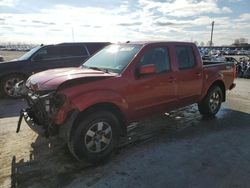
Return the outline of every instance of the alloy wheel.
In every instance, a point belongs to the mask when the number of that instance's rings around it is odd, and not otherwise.
[[[209,106],[212,112],[216,111],[216,110],[218,107],[220,103],[220,98],[221,98],[219,93],[220,92],[216,91],[214,92],[213,92],[209,100]]]
[[[88,151],[90,152],[97,153],[102,151],[106,149],[110,144],[112,140],[112,129],[109,123],[102,121],[101,122],[95,123],[87,130],[84,140],[85,140],[85,145]]]
[[[18,77],[12,77],[5,81],[4,86],[4,88],[3,88],[6,94],[11,97],[18,97],[19,95],[15,93],[15,86],[17,83],[22,81],[22,79]]]

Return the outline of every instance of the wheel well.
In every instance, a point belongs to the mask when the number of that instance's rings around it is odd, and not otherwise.
[[[124,114],[122,112],[115,104],[109,103],[99,103],[89,107],[83,111],[79,113],[79,114],[75,122],[79,121],[81,119],[85,116],[98,110],[106,110],[111,112],[116,116],[118,120],[120,125],[121,125],[120,133],[123,137],[126,133],[127,121]]]
[[[218,80],[214,82],[213,83],[210,87],[209,89],[215,86],[219,86],[221,88],[223,95],[223,100],[221,101],[225,102],[226,98],[226,93],[225,86],[223,82],[224,81]]]

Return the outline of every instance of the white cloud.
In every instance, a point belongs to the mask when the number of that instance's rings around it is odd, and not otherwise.
[[[233,19],[228,16],[223,16],[223,13],[230,13],[232,10],[226,7],[219,7],[217,0],[200,1],[194,0],[175,0],[164,2],[155,2],[147,0],[139,0],[139,7],[133,11],[130,11],[131,5],[127,2],[123,2],[120,6],[113,10],[99,7],[76,7],[65,5],[58,5],[45,9],[40,10],[40,12],[34,13],[22,14],[0,13],[0,26],[1,24],[0,37],[0,41],[21,41],[37,43],[50,43],[67,42],[72,41],[72,27],[75,35],[75,41],[109,41],[114,42],[131,40],[184,40],[189,41],[192,39],[200,42],[204,40],[205,44],[209,40],[211,27],[211,22],[215,20],[215,44],[231,44],[235,38],[244,37],[250,39],[249,26],[250,14],[246,13],[238,16]],[[207,15],[213,15],[212,17]]]
[[[249,22],[247,23],[249,26],[250,18],[250,13],[243,13],[245,14],[241,14],[238,19],[234,19],[235,21],[244,22]]]
[[[2,6],[11,7],[15,6],[18,1],[19,0],[0,0],[0,8]]]
[[[231,9],[227,7],[219,8],[217,4],[217,0],[198,1],[196,0],[178,0],[163,2],[157,2],[150,0],[139,0],[139,2],[144,8],[148,10],[152,9],[156,9],[158,10],[164,14],[166,14],[170,16],[181,17],[185,17],[199,15],[206,13],[213,13],[218,14],[227,13],[231,12]]]
[[[233,11],[228,7],[222,7],[222,9],[221,9],[223,13],[231,13]]]

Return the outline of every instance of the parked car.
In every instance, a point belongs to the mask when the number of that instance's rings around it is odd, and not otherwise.
[[[4,58],[1,54],[0,56],[0,62],[3,62],[4,60]]]
[[[249,80],[250,76],[250,65],[249,63],[246,69],[243,74],[244,79],[245,78],[248,78]]]
[[[235,88],[235,64],[228,62],[221,63],[215,62],[207,65],[202,62],[198,49],[195,44],[183,42],[131,42],[122,44],[114,44],[106,47],[87,60],[81,67],[48,70],[31,76],[25,84],[15,88],[25,96],[29,107],[21,112],[16,132],[20,130],[21,121],[23,117],[30,127],[39,134],[47,137],[59,135],[65,140],[73,156],[80,160],[85,159],[91,162],[100,162],[109,156],[118,143],[119,137],[126,134],[126,127],[131,123],[156,114],[163,113],[197,102],[200,113],[205,116],[214,116],[219,110],[222,102],[226,101],[226,90]]]
[[[244,78],[246,78],[250,79],[250,67],[249,65],[243,75]]]
[[[81,65],[83,61],[90,57],[90,56],[110,43],[104,42],[98,42],[94,43],[90,42],[88,43],[65,43],[54,45],[41,45],[34,48],[25,54],[21,57],[15,60],[9,62],[1,63],[0,66],[0,93],[5,96],[15,98],[20,97],[14,93],[14,88],[15,84],[23,80],[26,80],[29,76],[38,72],[53,68],[72,67],[77,67]]]

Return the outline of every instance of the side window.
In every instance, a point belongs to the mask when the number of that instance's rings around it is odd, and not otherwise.
[[[187,69],[191,68],[195,66],[195,62],[193,52],[193,50],[191,46],[176,46],[175,48],[176,50],[177,62],[179,69]]]
[[[157,73],[165,72],[169,70],[170,70],[170,64],[168,52],[166,48],[157,47],[159,48],[154,48],[147,50],[140,60],[139,64],[138,65],[139,67],[145,65],[151,64],[155,64]]]
[[[41,49],[40,49],[33,58],[35,60],[40,60],[53,59],[60,58],[60,49],[57,47],[46,47]]]
[[[86,56],[88,55],[86,50],[84,46],[80,45],[75,45],[77,46],[61,46],[61,57],[67,57],[82,56]]]

